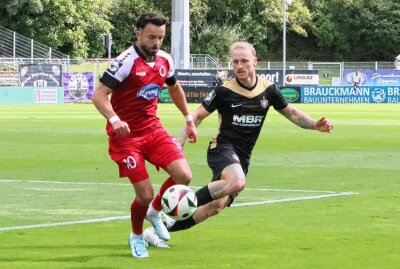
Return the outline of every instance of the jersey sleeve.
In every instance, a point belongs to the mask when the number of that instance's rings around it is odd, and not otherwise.
[[[171,55],[161,50],[158,53],[167,60],[169,67],[167,78],[165,81],[165,83],[169,86],[174,86],[177,81],[177,79],[175,75],[175,69],[172,57],[171,56]]]
[[[211,91],[205,99],[204,97],[202,104],[205,109],[209,112],[211,113],[216,110],[221,106],[223,99],[222,101],[221,94],[221,87],[217,87]]]
[[[128,57],[130,53],[129,49],[120,55],[110,63],[108,67],[100,79],[100,83],[101,82],[108,87],[114,90],[118,89],[124,80],[129,74],[133,65],[133,61],[132,57]]]
[[[168,86],[172,86],[175,85],[176,81],[177,83],[177,78],[174,76],[170,77],[168,77],[165,81],[165,82]]]
[[[268,90],[269,92],[269,99],[271,102],[271,103],[275,110],[280,110],[285,108],[288,104],[288,103],[283,95],[279,89],[276,85],[277,84],[272,84]]]

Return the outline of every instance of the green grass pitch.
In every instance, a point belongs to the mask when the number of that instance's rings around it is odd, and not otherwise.
[[[190,230],[172,234],[171,249],[149,248],[150,259],[136,260],[131,255],[127,240],[130,231],[129,206],[135,194],[127,179],[119,179],[116,165],[109,159],[104,129],[105,121],[90,104],[56,106],[0,106],[0,269],[45,268],[114,268],[233,269],[239,268],[306,269],[398,269],[400,258],[398,247],[400,240],[400,106],[394,104],[330,105],[302,104],[295,105],[313,117],[326,116],[334,121],[334,133],[326,134],[301,129],[292,124],[275,111],[270,111],[253,154],[246,190],[239,196],[236,205]],[[185,153],[193,171],[192,188],[207,184],[211,175],[206,163],[206,147],[209,139],[216,134],[217,117],[213,114],[200,125],[198,144],[185,144]],[[185,121],[172,104],[159,104],[159,116],[170,133],[177,136]],[[165,172],[158,172],[149,165],[149,170],[156,190],[166,177]],[[191,104],[190,109],[195,110],[199,104]]]

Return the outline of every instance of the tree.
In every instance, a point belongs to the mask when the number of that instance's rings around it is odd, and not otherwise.
[[[281,58],[282,52],[282,27],[283,23],[282,10],[282,0],[237,0],[215,1],[209,0],[206,1],[210,11],[206,14],[208,22],[212,21],[214,25],[223,26],[227,29],[231,29],[238,33],[242,34],[240,38],[249,42],[253,43],[258,53],[260,59],[272,59]],[[307,36],[307,27],[311,21],[312,17],[306,6],[304,5],[303,0],[297,0],[288,8],[287,32],[299,36]]]
[[[352,60],[356,61],[369,60],[392,60],[400,51],[400,1],[396,0],[294,0],[287,10],[287,58],[291,60],[324,60],[333,61]],[[112,52],[116,55],[136,41],[134,24],[141,13],[152,11],[163,15],[171,22],[172,1],[158,0],[2,0],[0,7],[0,24],[23,35],[62,51],[74,57],[98,57],[105,56],[106,51],[101,37],[111,31],[113,38]],[[253,43],[261,60],[282,60],[282,0],[190,0],[190,33],[192,53],[207,53],[221,60],[227,60],[229,46],[233,41],[244,40]],[[163,50],[170,51],[171,27],[167,27]]]
[[[113,54],[117,55],[131,45],[136,41],[135,30],[135,25],[136,21],[141,14],[145,12],[154,12],[162,15],[166,14],[156,8],[155,7],[152,1],[138,0],[112,0],[112,6],[111,10],[113,11],[110,17],[110,21],[113,26],[113,28],[111,32],[113,37],[113,44],[112,46]]]
[[[192,46],[192,53],[204,54],[208,54],[220,61],[228,61],[229,57],[229,51],[230,45],[237,41],[242,40],[244,35],[238,27],[233,27],[225,25],[221,26],[215,25],[211,25],[203,28],[201,30],[193,41]]]
[[[330,1],[318,0],[314,0],[313,4],[315,16],[314,23],[312,29],[317,42],[318,47],[325,52],[325,58],[332,60],[350,60],[359,61],[375,59],[386,60],[392,60],[398,51],[400,46],[400,25],[399,21],[400,13],[400,3],[396,0],[376,0],[372,1],[356,0],[334,0]]]
[[[102,44],[101,36],[110,30],[111,25],[108,21],[108,15],[109,5],[107,0],[21,0],[4,0],[0,11],[3,19],[1,21],[2,25],[21,34],[59,50],[74,57],[91,57],[103,55],[104,51]]]

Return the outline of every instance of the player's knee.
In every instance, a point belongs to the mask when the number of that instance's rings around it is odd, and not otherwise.
[[[186,161],[185,159],[180,159],[171,163],[166,169],[169,174],[177,184],[189,185],[191,181],[192,177],[192,173],[189,166]]]
[[[232,182],[232,189],[231,193],[238,193],[242,191],[245,187],[245,179],[239,179]]]
[[[189,185],[191,181],[192,177],[192,174],[190,170],[184,170],[186,171],[182,171],[178,176],[174,177],[174,179],[178,184]]]
[[[145,192],[138,194],[137,194],[136,198],[142,205],[147,206],[150,204],[154,197],[154,196],[153,192],[152,192],[148,191],[150,192]]]
[[[152,201],[154,197],[153,195],[146,195],[144,198],[144,203],[145,205],[149,205]]]
[[[192,179],[192,175],[191,173],[187,173],[182,179],[182,184],[185,185],[189,185]]]

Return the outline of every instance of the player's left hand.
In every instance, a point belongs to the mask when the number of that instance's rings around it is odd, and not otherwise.
[[[325,132],[330,133],[333,129],[333,125],[332,121],[329,120],[324,117],[322,117],[322,118],[315,122],[315,129],[321,132]]]
[[[193,121],[188,121],[187,123],[186,121],[185,131],[189,140],[189,143],[196,143],[197,141],[197,136],[198,132],[196,127]]]

